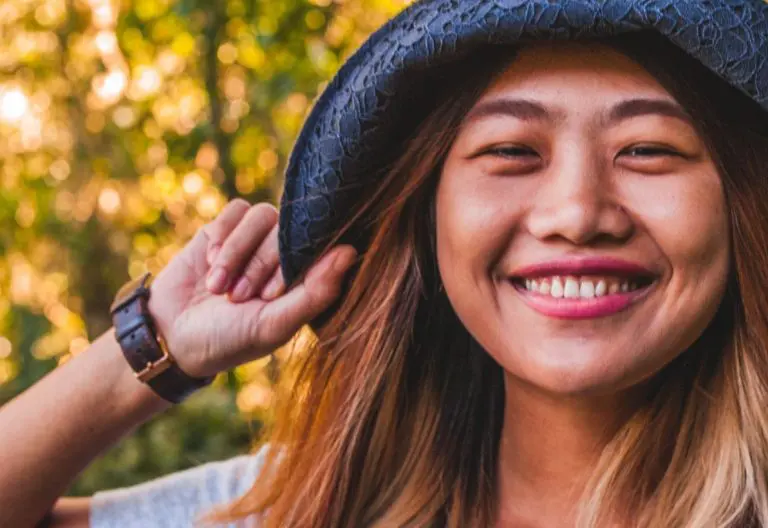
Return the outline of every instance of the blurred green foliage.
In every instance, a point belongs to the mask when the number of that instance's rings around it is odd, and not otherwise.
[[[0,403],[4,402],[77,353],[110,327],[108,307],[119,286],[131,277],[161,269],[197,230],[234,197],[278,203],[282,183],[281,176],[289,150],[314,97],[343,61],[371,32],[408,2],[399,0],[1,0],[0,11]],[[246,452],[253,437],[267,418],[275,378],[265,370],[268,360],[239,368],[187,402],[138,429],[83,473],[71,492],[79,494],[128,485],[197,464]]]

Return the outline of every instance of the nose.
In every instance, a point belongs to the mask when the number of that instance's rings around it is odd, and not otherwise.
[[[576,245],[584,245],[601,241],[623,241],[630,237],[634,228],[630,215],[617,199],[610,166],[583,150],[563,157],[562,162],[552,163],[543,178],[542,186],[538,190],[527,219],[527,226],[530,233],[540,240],[565,240]]]

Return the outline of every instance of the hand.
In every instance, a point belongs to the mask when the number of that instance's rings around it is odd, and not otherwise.
[[[206,377],[269,354],[290,339],[300,327],[324,311],[339,295],[344,275],[356,259],[356,252],[351,246],[341,245],[332,249],[312,266],[303,280],[286,292],[278,261],[277,226],[278,214],[274,207],[266,203],[251,205],[241,198],[229,202],[214,220],[199,230],[195,236],[156,277],[151,286],[149,309],[172,354],[182,370],[194,377]]]

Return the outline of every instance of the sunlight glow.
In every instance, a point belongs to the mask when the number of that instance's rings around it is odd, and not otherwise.
[[[199,193],[203,188],[204,183],[202,177],[196,172],[190,172],[184,176],[182,185],[185,192],[191,195],[195,195]]]
[[[108,104],[116,101],[122,96],[127,84],[127,77],[124,71],[118,70],[113,70],[108,73],[100,75],[94,78],[93,83],[93,89],[99,99]]]
[[[107,214],[115,214],[119,209],[121,205],[121,199],[119,194],[114,188],[106,188],[101,191],[98,200],[100,209]]]
[[[117,14],[117,10],[115,6],[113,6],[110,0],[90,0],[92,12],[92,19],[94,26],[102,28],[111,27],[115,25]]]
[[[26,94],[19,88],[12,88],[4,90],[0,90],[0,120],[9,123],[16,123],[20,121],[29,110],[29,100]]]
[[[94,42],[98,50],[102,53],[107,54],[115,52],[117,49],[117,39],[114,32],[107,30],[103,30],[98,33],[94,39]]]
[[[163,79],[157,69],[152,67],[142,66],[136,69],[134,73],[134,77],[130,87],[129,98],[137,100],[143,99],[155,93],[161,88]]]

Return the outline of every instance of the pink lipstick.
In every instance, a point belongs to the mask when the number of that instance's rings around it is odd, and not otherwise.
[[[567,319],[585,319],[609,316],[624,311],[648,295],[656,282],[656,274],[648,268],[636,263],[620,259],[599,257],[589,258],[555,260],[522,267],[512,274],[511,282],[528,306],[545,316]]]

